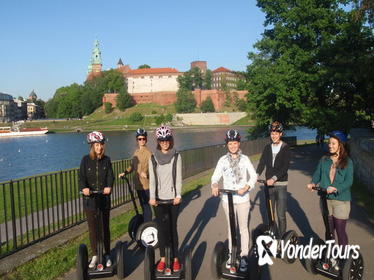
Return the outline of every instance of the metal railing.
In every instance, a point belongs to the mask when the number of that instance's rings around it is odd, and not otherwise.
[[[19,250],[85,221],[83,210],[82,198],[79,194],[78,174],[79,169],[75,168],[62,171],[49,173],[0,183],[0,259],[5,257]],[[183,179],[214,167],[220,157],[226,153],[225,145],[217,145],[181,151],[183,171]],[[130,199],[128,189],[123,180],[115,180],[110,207],[114,208],[127,203]],[[241,148],[244,154],[251,155],[261,153],[263,148],[269,139],[258,139],[241,143]],[[115,178],[129,166],[131,159],[125,159],[112,162]],[[132,175],[129,182],[133,185]]]

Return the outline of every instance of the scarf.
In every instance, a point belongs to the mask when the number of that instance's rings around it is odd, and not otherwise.
[[[171,148],[173,149],[167,150],[169,151],[165,154],[161,152],[161,150],[156,149],[155,156],[156,158],[158,163],[161,165],[167,164],[171,162],[171,160],[175,154],[176,152],[175,148]]]
[[[234,159],[228,151],[227,156],[230,166],[230,167],[233,172],[235,178],[236,184],[239,184],[242,179],[241,173],[240,171],[239,164],[242,152],[240,149],[239,149],[237,153],[237,157],[235,158]]]

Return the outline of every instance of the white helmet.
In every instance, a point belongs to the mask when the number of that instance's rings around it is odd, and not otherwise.
[[[104,143],[105,141],[105,137],[102,133],[97,131],[93,131],[87,135],[87,142],[88,144],[97,143]]]
[[[156,129],[156,136],[157,140],[163,141],[164,140],[170,140],[171,137],[172,139],[172,132],[170,128],[171,127],[166,126],[162,126]]]

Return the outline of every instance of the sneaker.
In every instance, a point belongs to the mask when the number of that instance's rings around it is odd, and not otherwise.
[[[95,268],[98,260],[98,258],[95,254],[92,258],[90,263],[89,264],[89,268],[91,269]]]
[[[105,254],[104,260],[105,258],[106,267],[111,267],[112,266],[112,262],[109,254],[107,254],[106,256]]]
[[[181,264],[180,264],[179,260],[177,260],[173,262],[173,270],[174,272],[178,272],[181,268]]]
[[[231,253],[229,253],[228,256],[228,258],[226,262],[226,268],[229,269],[231,268]]]
[[[156,268],[158,272],[163,272],[165,270],[165,266],[166,266],[165,262],[159,261]]]
[[[248,260],[246,256],[242,256],[240,262],[240,269],[239,267],[240,272],[247,272],[248,262]]]
[[[331,266],[337,271],[339,271],[339,264],[337,260],[332,258],[330,260],[331,262]]]

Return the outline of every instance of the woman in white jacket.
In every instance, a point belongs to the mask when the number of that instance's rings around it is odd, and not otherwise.
[[[223,188],[226,189],[237,190],[237,194],[233,195],[234,209],[239,226],[241,245],[241,258],[239,271],[246,272],[248,264],[249,238],[249,211],[250,207],[249,190],[254,188],[257,178],[256,172],[248,156],[242,154],[240,147],[240,134],[235,130],[229,130],[226,134],[226,142],[228,150],[228,153],[220,158],[214,171],[211,181],[212,195],[219,196],[218,185],[219,180],[223,177]],[[230,268],[231,241],[230,226],[227,195],[224,193],[222,200],[223,201],[222,205],[226,216],[228,228],[229,250],[229,257],[225,267]]]

